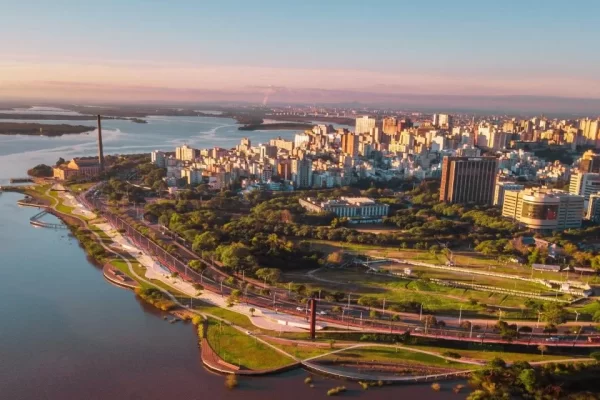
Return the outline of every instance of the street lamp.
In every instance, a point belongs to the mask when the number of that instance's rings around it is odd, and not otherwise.
[[[463,306],[461,304],[459,314],[459,326],[460,328],[462,317],[462,310]]]

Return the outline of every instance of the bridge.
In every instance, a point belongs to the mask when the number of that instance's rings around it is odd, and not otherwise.
[[[61,223],[53,223],[42,221],[41,220],[42,217],[48,214],[48,210],[43,210],[30,218],[30,224],[35,226],[56,229],[67,229],[67,226]]]

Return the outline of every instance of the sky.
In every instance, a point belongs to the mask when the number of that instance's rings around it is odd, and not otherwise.
[[[0,0],[0,97],[4,99],[28,99],[107,101],[222,101],[226,100],[267,101],[362,102],[391,101],[406,94],[468,96],[545,96],[600,99],[600,1],[594,0],[451,1],[257,0],[178,0],[28,1]]]

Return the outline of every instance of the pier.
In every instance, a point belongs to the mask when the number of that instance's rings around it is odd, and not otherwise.
[[[27,178],[10,178],[9,181],[11,184],[16,183],[30,183],[34,181],[30,178],[26,177]]]

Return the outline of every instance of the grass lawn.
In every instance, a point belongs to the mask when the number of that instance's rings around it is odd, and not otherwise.
[[[77,193],[85,191],[91,187],[96,183],[94,182],[88,182],[86,183],[81,183],[66,185],[66,187],[70,189],[72,192]]]
[[[399,346],[394,348],[382,347],[368,347],[351,349],[322,357],[317,360],[354,361],[360,364],[360,361],[395,362],[405,364],[411,364],[423,366],[431,366],[456,369],[475,369],[479,368],[475,365],[451,361],[432,355],[409,351]]]
[[[335,349],[306,346],[295,346],[292,344],[287,345],[276,343],[274,345],[288,353],[293,355],[298,358],[302,360],[325,354],[335,350]]]
[[[261,342],[254,337],[244,333],[226,324],[209,318],[209,326],[207,334],[207,338],[211,346],[219,355],[224,360],[232,364],[238,365],[243,368],[255,370],[268,369],[282,367],[295,361],[291,358],[287,357]]]
[[[196,305],[195,309],[198,311],[216,316],[224,319],[231,322],[236,325],[254,332],[259,329],[253,325],[248,316],[242,314],[234,311],[229,310],[216,306],[205,303],[201,301],[200,302],[196,301],[195,303]]]
[[[409,346],[418,349],[435,352],[441,354],[446,351],[454,352],[459,354],[463,357],[478,360],[489,361],[496,357],[498,357],[508,362],[525,361],[529,362],[544,361],[557,361],[566,359],[581,358],[586,358],[581,356],[569,355],[555,355],[549,354],[553,349],[549,349],[542,357],[541,354],[525,353],[519,353],[498,351],[478,350],[473,350],[453,349],[429,346]]]
[[[411,280],[393,276],[369,274],[357,269],[332,269],[320,271],[314,276],[341,283],[336,285],[322,282],[315,282],[316,286],[334,288],[338,290],[349,291],[357,296],[368,295],[380,298],[385,298],[390,302],[400,302],[413,301],[424,304],[426,309],[435,312],[443,312],[450,315],[458,314],[458,310],[462,306],[464,311],[470,311],[480,313],[486,310],[479,304],[471,304],[467,301],[471,298],[482,304],[486,304],[519,307],[523,302],[522,298],[487,292],[458,288],[452,288],[425,281]]]
[[[412,273],[419,276],[438,279],[449,280],[466,283],[471,283],[489,286],[493,286],[505,289],[522,291],[534,293],[549,292],[549,288],[541,284],[533,282],[517,280],[507,278],[495,277],[474,274],[470,274],[466,272],[462,272],[438,269],[419,266],[411,266]],[[395,265],[386,269],[398,272],[401,272],[406,267],[402,265]]]

